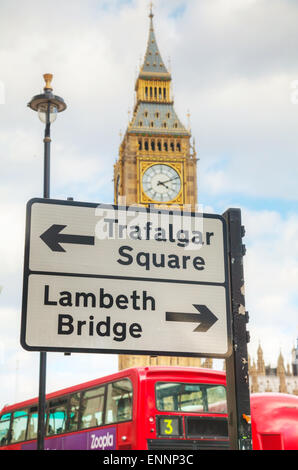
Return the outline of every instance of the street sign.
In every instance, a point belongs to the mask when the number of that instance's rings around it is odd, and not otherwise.
[[[211,357],[227,357],[231,352],[230,321],[230,305],[225,221],[220,215],[186,213],[139,207],[126,207],[45,199],[33,199],[27,203],[27,214],[21,340],[23,348],[32,351],[90,352]]]

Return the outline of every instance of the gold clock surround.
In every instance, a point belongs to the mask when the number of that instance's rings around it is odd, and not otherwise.
[[[145,205],[152,204],[171,204],[180,205],[184,204],[185,200],[184,194],[185,192],[185,184],[184,177],[185,173],[184,168],[184,160],[175,160],[173,161],[162,158],[163,159],[157,159],[139,158],[138,161],[138,179],[137,183],[138,191],[138,202]],[[151,199],[145,192],[142,184],[144,173],[151,167],[159,164],[166,165],[170,167],[175,170],[178,174],[180,178],[181,186],[180,190],[178,194],[174,199],[164,202],[157,200]]]

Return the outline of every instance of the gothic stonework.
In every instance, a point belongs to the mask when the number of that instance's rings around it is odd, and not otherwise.
[[[264,361],[263,352],[260,344],[257,351],[257,366],[254,360],[251,365],[251,360],[249,357],[250,393],[277,392],[298,395],[298,373],[297,369],[298,347],[298,339],[297,341],[297,346],[292,349],[292,368],[289,364],[285,368],[284,359],[282,353],[279,354],[276,368],[274,368],[269,365],[266,366]]]
[[[197,203],[197,161],[194,140],[192,143],[190,130],[185,128],[175,112],[171,91],[171,84],[172,78],[163,61],[157,45],[153,24],[153,15],[151,10],[149,17],[150,21],[150,29],[145,58],[135,85],[136,99],[133,115],[120,145],[119,157],[114,167],[114,199],[116,204],[165,206],[178,207],[187,204],[190,210],[194,210]],[[153,365],[168,365],[201,366],[201,360],[192,358],[136,356],[119,356],[119,369],[136,366]],[[149,179],[159,172],[165,177],[154,188]],[[212,367],[212,359],[205,364]]]

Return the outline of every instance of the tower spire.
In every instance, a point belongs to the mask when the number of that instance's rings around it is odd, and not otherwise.
[[[149,34],[144,61],[135,84],[136,98],[134,112],[130,128],[130,132],[140,132],[146,129],[149,135],[158,134],[169,134],[190,137],[190,130],[186,129],[179,119],[173,107],[173,99],[171,91],[171,82],[172,78],[163,61],[157,45],[153,23],[153,18],[152,3],[151,1],[149,14],[150,22]],[[162,146],[160,141],[158,144],[160,151]],[[167,152],[167,142],[163,150]]]
[[[151,1],[150,6],[150,11],[149,16],[150,20],[149,35],[147,45],[147,49],[145,55],[144,62],[141,68],[140,75],[146,77],[150,76],[157,77],[161,76],[170,79],[171,76],[166,67],[159,51],[155,35],[153,20],[154,15],[152,10],[153,4]]]
[[[149,13],[149,18],[151,18],[151,20],[152,20],[154,16],[153,11],[153,2],[151,1],[149,5],[150,12]]]

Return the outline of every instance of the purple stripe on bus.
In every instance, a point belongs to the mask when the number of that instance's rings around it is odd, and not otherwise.
[[[112,428],[99,429],[87,432],[81,432],[77,434],[67,435],[61,437],[49,438],[45,440],[45,444],[44,446],[45,450],[116,450],[116,427],[110,427]],[[22,450],[36,450],[36,442],[22,444]]]

